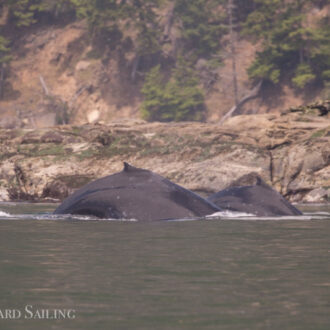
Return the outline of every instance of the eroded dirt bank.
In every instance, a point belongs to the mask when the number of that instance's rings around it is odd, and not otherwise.
[[[325,102],[319,109],[309,107],[292,109],[279,114],[270,114],[232,117],[223,125],[196,123],[147,123],[143,121],[130,121],[114,122],[108,125],[59,126],[53,128],[0,130],[1,147],[0,152],[0,200],[61,200],[75,189],[91,180],[122,170],[124,160],[135,166],[152,170],[187,188],[207,194],[223,189],[242,176],[251,172],[257,172],[270,184],[292,201],[301,202],[330,202],[330,125],[329,102]]]

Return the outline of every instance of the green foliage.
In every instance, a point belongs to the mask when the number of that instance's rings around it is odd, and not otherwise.
[[[330,82],[330,21],[329,16],[319,22],[319,26],[311,31],[311,36],[309,44],[309,50],[310,62],[313,67],[313,71],[322,81],[326,82]]]
[[[312,73],[312,69],[311,68],[308,64],[303,64],[305,63],[298,65],[297,69],[296,70],[295,75],[292,79],[293,85],[299,88],[302,88],[306,86],[306,84],[314,80],[316,76]]]
[[[159,36],[159,31],[158,29],[154,29],[146,24],[142,22],[140,24],[140,21],[137,25],[138,31],[139,31],[137,41],[137,51],[138,55],[145,55],[157,53],[160,49]]]
[[[121,3],[116,0],[68,0],[76,10],[76,16],[79,18],[86,18],[90,28],[93,34],[97,34],[105,30],[112,30],[116,26],[118,19],[122,18],[122,7]]]
[[[148,120],[153,120],[153,114],[155,114],[159,111],[157,110],[162,107],[163,99],[164,88],[163,78],[160,71],[160,65],[157,65],[150,70],[146,76],[144,85],[141,91],[144,97],[144,101],[141,108],[142,117]]]
[[[70,2],[75,9],[77,18],[86,18],[88,22],[92,37],[105,35],[109,32],[111,33],[116,31],[121,35],[120,29],[128,28],[133,24],[137,31],[136,50],[138,55],[143,55],[157,52],[160,48],[159,43],[159,29],[157,21],[159,17],[155,13],[155,9],[159,7],[161,0],[129,0],[125,1],[109,0],[65,0]]]
[[[47,13],[56,18],[62,14],[67,13],[72,13],[75,8],[74,4],[75,0],[3,0],[5,5],[7,5],[9,10],[9,22],[15,26],[21,28],[23,28],[31,25],[37,23],[41,16],[40,14]]]
[[[7,39],[0,35],[0,66],[5,63],[7,63],[9,62],[11,58],[10,53],[10,48],[7,46],[9,45],[9,41]]]
[[[250,35],[257,39],[261,37],[267,37],[270,30],[272,30],[276,23],[275,13],[278,13],[282,5],[281,0],[255,0],[251,2],[253,2],[254,6],[254,10],[247,16],[246,20],[243,25],[242,33],[246,35]]]
[[[177,20],[181,21],[182,31],[182,39],[183,37],[185,51],[190,51],[198,57],[208,57],[218,51],[220,47],[220,38],[225,30],[223,26],[223,18],[217,10],[218,1],[212,0],[175,0],[175,11]]]
[[[204,100],[204,96],[198,85],[198,81],[194,74],[193,70],[180,58],[177,66],[172,72],[172,77],[166,84],[160,70],[160,65],[156,66],[150,70],[146,77],[145,83],[142,89],[142,93],[144,97],[144,101],[142,105],[141,111],[143,118],[149,121],[185,121],[189,120],[194,121],[203,119],[203,114],[205,109]]]
[[[135,47],[137,56],[145,56],[159,52],[161,47],[159,42],[161,33],[159,25],[159,17],[156,11],[164,0],[127,0],[123,7],[123,11],[126,24],[125,25],[126,28],[133,26],[137,33],[135,40]]]
[[[0,99],[3,97],[4,93],[4,88],[6,76],[6,64],[10,62],[11,58],[9,45],[9,41],[0,34]]]
[[[261,38],[263,42],[263,49],[257,53],[255,60],[248,70],[249,77],[254,80],[261,79],[266,79],[276,84],[281,82],[283,77],[289,77],[294,87],[299,88],[303,88],[309,83],[317,81],[325,84],[328,78],[327,71],[330,70],[330,28],[328,19],[320,22],[318,27],[311,28],[306,25],[306,18],[304,13],[308,10],[311,1],[303,0],[295,0],[288,2],[281,0],[254,0],[256,9],[248,15],[243,27],[243,34],[252,36],[257,40]]]
[[[202,120],[204,110],[204,96],[198,85],[195,64],[201,58],[217,65],[221,49],[229,41],[222,38],[228,29],[227,9],[230,0],[1,0],[0,9],[5,6],[9,9],[8,32],[13,27],[25,28],[51,15],[56,18],[64,14],[87,21],[92,42],[93,48],[88,55],[100,58],[114,49],[124,40],[129,47],[120,47],[125,51],[135,51],[124,58],[132,63],[126,63],[128,68],[134,67],[132,71],[145,72],[156,63],[160,63],[169,69],[165,79],[159,66],[154,67],[146,76],[142,92],[144,99],[142,109],[143,117],[149,120],[174,121],[185,120]],[[251,80],[267,80],[276,85],[289,80],[295,88],[300,89],[317,82],[328,94],[330,83],[330,31],[329,16],[311,25],[307,23],[306,14],[316,5],[321,6],[327,3],[323,0],[234,0],[233,16],[234,20],[234,30],[242,36],[248,36],[260,44],[254,61],[247,71]],[[10,61],[9,41],[3,37],[0,30],[0,66]],[[163,37],[164,14],[170,13],[170,5],[174,5],[172,36]],[[174,55],[179,53],[190,59],[190,63],[185,63],[181,58]]]
[[[237,24],[239,25],[241,21],[242,22],[246,22],[247,17],[254,11],[256,5],[255,5],[254,1],[248,0],[250,1],[244,0],[234,0],[234,6],[235,4],[234,11],[234,15],[236,23]],[[226,4],[228,4],[228,0],[224,0],[226,1],[222,1]]]
[[[30,25],[36,23],[35,15],[39,12],[45,11],[46,6],[46,2],[41,0],[5,0],[9,7],[9,12],[10,22],[19,27],[25,27]]]
[[[156,12],[164,1],[162,0],[132,0],[128,1],[123,9],[126,18],[133,23],[138,33],[137,34],[136,48],[138,56],[142,56],[152,54],[159,52],[161,47],[159,42],[161,33],[158,21],[159,21],[159,16]]]

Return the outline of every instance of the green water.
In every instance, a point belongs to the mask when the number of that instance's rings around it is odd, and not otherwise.
[[[0,219],[0,310],[15,309],[22,311],[20,319],[0,319],[0,329],[167,329],[323,329],[330,330],[330,217],[316,217],[309,221],[296,219],[279,221],[212,220],[150,223],[102,221],[35,220],[27,219],[16,220]],[[24,319],[24,310],[26,306],[35,310],[73,309],[75,318],[49,319]],[[54,207],[50,205],[40,206],[26,204],[15,206],[2,206],[0,210],[22,213],[51,211]],[[329,207],[322,207],[318,210],[329,211]]]

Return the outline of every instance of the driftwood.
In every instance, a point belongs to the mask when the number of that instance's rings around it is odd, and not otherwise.
[[[42,76],[40,74],[39,79],[41,84],[44,91],[47,96],[49,96],[49,91],[45,82]]]
[[[80,95],[86,90],[91,91],[93,87],[93,85],[91,84],[88,84],[81,86],[71,98],[68,103],[68,106],[72,106]],[[62,102],[64,102],[63,99]]]
[[[0,98],[1,100],[3,96],[4,82],[4,75],[5,71],[4,73],[5,70],[3,65],[0,65]]]
[[[262,84],[262,79],[253,89],[249,91],[249,93],[242,98],[238,103],[238,104],[233,106],[221,119],[219,123],[221,125],[222,125],[224,121],[232,116],[237,111],[247,102],[257,97],[258,97]]]
[[[136,76],[136,75],[138,68],[141,58],[141,56],[140,55],[136,55],[133,61],[131,76],[131,79],[134,83]]]

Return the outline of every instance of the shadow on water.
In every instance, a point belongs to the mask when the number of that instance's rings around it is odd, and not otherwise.
[[[149,223],[118,221],[85,221],[62,219],[53,220],[48,213],[54,209],[55,205],[17,204],[0,204],[0,218],[8,221],[0,221],[0,310],[15,309],[22,311],[22,316],[16,320],[0,320],[0,329],[191,329],[330,329],[330,240],[330,209],[319,205],[314,209],[305,209],[307,221],[292,219],[256,221],[234,218],[221,221],[219,217],[209,221],[172,221]],[[75,311],[75,319],[24,319],[26,305],[34,311],[59,309]],[[16,221],[9,221],[9,216]]]

